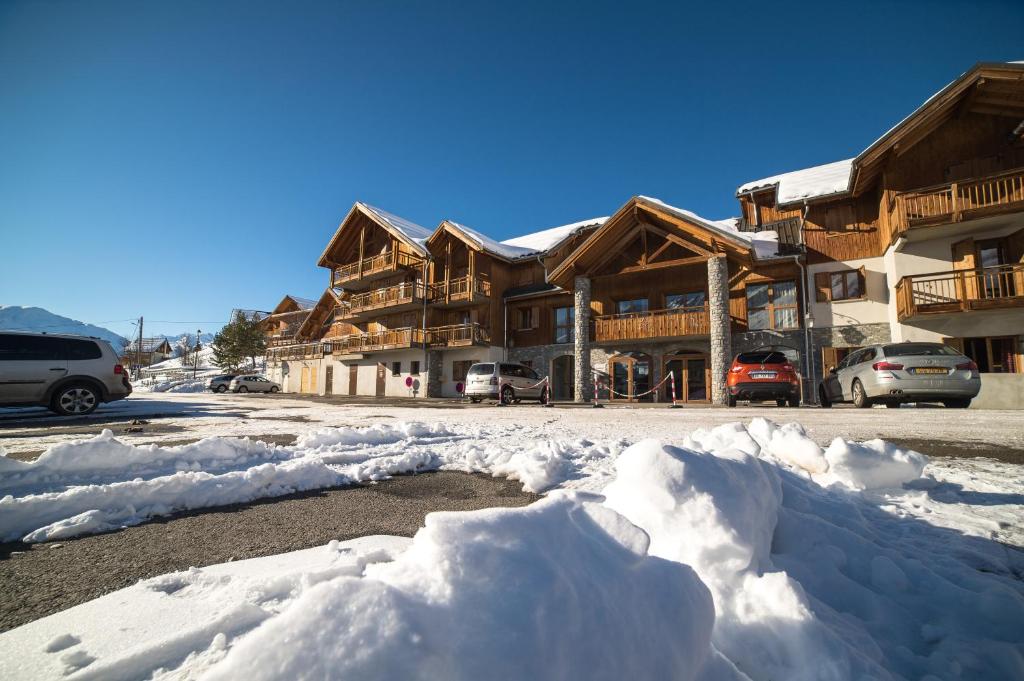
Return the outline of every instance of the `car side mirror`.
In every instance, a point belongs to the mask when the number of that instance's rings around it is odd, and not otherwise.
[[[828,373],[831,374],[836,374],[836,370],[837,371],[835,366],[830,366],[828,369]]]

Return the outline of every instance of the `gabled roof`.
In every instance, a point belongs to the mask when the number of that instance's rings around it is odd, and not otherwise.
[[[528,249],[520,248],[503,244],[469,227],[446,219],[441,223],[428,240],[428,243],[444,233],[452,234],[477,250],[481,250],[505,260],[510,261],[530,255],[534,253]]]
[[[431,231],[417,224],[376,207],[360,202],[356,202],[342,221],[322,253],[317,264],[324,267],[329,266],[327,255],[337,242],[346,226],[360,213],[404,243],[421,255],[426,256],[427,254],[424,244],[431,235]]]
[[[270,314],[272,315],[285,313],[289,312],[304,311],[312,309],[317,302],[310,299],[296,296],[290,294],[286,294]]]
[[[867,189],[878,174],[888,152],[908,149],[963,108],[988,113],[1004,110],[1024,119],[1024,62],[982,63],[975,65],[965,73],[933,95],[854,158],[782,174],[743,184],[737,190],[737,196],[762,189],[775,188],[777,204],[784,205],[851,193],[857,195]]]
[[[325,320],[325,314],[330,312],[334,307],[340,303],[340,299],[337,295],[331,288],[327,288],[318,300],[310,309],[309,314],[297,330],[296,335],[300,337],[312,337]]]
[[[691,211],[673,206],[655,198],[643,196],[635,196],[628,201],[581,244],[549,274],[548,281],[564,288],[569,283],[572,272],[582,265],[588,267],[596,264],[609,252],[600,245],[607,238],[629,228],[631,221],[639,221],[637,211],[643,211],[701,236],[708,248],[693,244],[694,248],[709,252],[711,247],[731,252],[736,256],[748,258],[760,253],[762,257],[771,257],[754,243],[764,238],[760,235],[738,231],[732,221],[715,221],[704,218]]]

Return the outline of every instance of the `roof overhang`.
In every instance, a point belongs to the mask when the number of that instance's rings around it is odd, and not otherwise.
[[[317,328],[322,325],[328,313],[341,301],[331,288],[327,288],[318,300],[316,304],[309,312],[309,314],[297,330],[296,335],[300,337],[310,337]]]

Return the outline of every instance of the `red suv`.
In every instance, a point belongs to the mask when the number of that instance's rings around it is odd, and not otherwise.
[[[763,401],[774,399],[778,406],[798,407],[800,402],[800,379],[795,369],[782,352],[767,350],[741,353],[735,357],[727,376],[728,406],[735,407],[738,400]]]

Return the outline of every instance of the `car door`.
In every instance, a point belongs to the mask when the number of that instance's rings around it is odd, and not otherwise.
[[[838,390],[844,400],[848,401],[852,400],[852,383],[859,366],[865,353],[864,348],[853,353],[846,358],[837,371],[836,378],[838,385]]]
[[[63,338],[17,334],[0,334],[0,400],[7,403],[19,403],[40,402],[51,384],[68,374],[68,364],[66,353],[66,345]]]
[[[530,367],[522,366],[515,366],[515,373],[516,389],[517,394],[523,397],[535,397],[539,395],[539,388],[534,385],[540,380]]]

